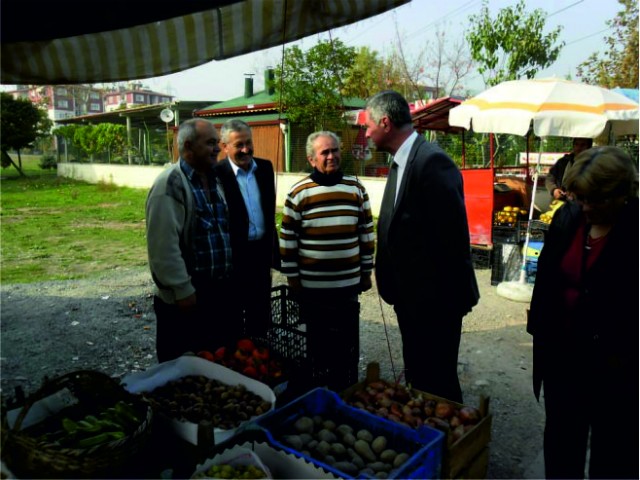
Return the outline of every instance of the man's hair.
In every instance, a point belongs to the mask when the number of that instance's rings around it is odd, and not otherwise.
[[[386,90],[378,93],[369,98],[365,108],[369,113],[370,117],[374,122],[378,123],[382,117],[387,116],[392,124],[396,127],[401,127],[412,123],[409,106],[405,98],[398,92],[391,90]]]
[[[201,118],[192,118],[181,123],[178,130],[178,137],[177,142],[179,154],[183,154],[185,143],[189,141],[191,142],[195,141],[198,137],[197,124],[204,122],[209,122]]]
[[[315,154],[313,143],[314,145],[315,140],[319,137],[325,136],[334,139],[338,147],[340,147],[340,140],[338,136],[334,132],[328,131],[318,131],[310,134],[307,139],[306,146],[306,151],[307,157],[314,157],[314,152]]]
[[[251,129],[249,125],[245,122],[239,119],[230,119],[225,122],[222,126],[220,131],[221,139],[220,139],[222,143],[228,143],[230,134],[233,132],[238,132],[245,131],[249,132],[250,137],[251,135]]]
[[[633,161],[627,152],[617,147],[603,146],[588,149],[577,155],[573,164],[566,171],[563,181],[568,191],[585,196],[612,198],[619,196],[638,197],[638,171]]]
[[[587,148],[591,148],[593,145],[593,140],[592,138],[588,138],[577,137],[573,138],[572,145],[575,144],[576,141],[582,141],[586,142],[588,146]]]

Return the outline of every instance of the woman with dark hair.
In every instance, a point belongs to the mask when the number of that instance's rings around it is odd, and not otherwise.
[[[546,416],[544,439],[545,474],[547,478],[584,478],[588,444],[590,453],[588,476],[592,478],[638,478],[638,435],[639,373],[638,368],[639,240],[638,175],[636,167],[628,154],[617,147],[595,147],[580,153],[565,173],[564,182],[570,200],[554,214],[539,260],[527,330],[533,336],[534,392],[538,399],[543,384]]]

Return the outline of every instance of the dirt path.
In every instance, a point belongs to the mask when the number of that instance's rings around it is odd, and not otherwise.
[[[37,389],[44,376],[52,377],[78,369],[97,369],[116,377],[147,368],[155,363],[155,319],[151,303],[151,282],[146,268],[116,271],[88,280],[1,286],[1,332],[0,343],[1,391],[3,399],[13,395],[16,386],[21,386],[27,394]],[[525,331],[526,305],[498,297],[490,283],[490,270],[476,270],[482,296],[480,304],[464,319],[459,368],[466,404],[477,405],[481,394],[489,397],[493,421],[489,478],[524,478],[541,451],[544,407],[534,400],[531,385],[531,338]],[[402,368],[401,343],[393,308],[379,302],[375,289],[361,296],[361,367],[363,376],[367,362],[380,362],[382,377],[391,380]],[[282,282],[282,277],[275,275],[274,285]]]

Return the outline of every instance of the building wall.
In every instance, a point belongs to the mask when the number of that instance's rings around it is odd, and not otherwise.
[[[57,168],[58,176],[76,179],[95,184],[102,182],[109,183],[120,186],[149,189],[156,178],[166,166],[147,166],[69,163],[58,163]],[[373,214],[378,216],[382,199],[386,178],[360,177],[369,195]],[[293,184],[305,177],[305,173],[277,173],[276,178],[276,206],[283,207],[287,193]]]

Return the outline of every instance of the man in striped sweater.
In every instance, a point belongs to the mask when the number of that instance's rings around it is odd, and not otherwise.
[[[309,135],[306,145],[307,158],[314,170],[311,174],[293,186],[287,195],[280,234],[280,245],[282,272],[287,278],[290,287],[300,302],[302,321],[307,324],[308,350],[313,370],[309,387],[326,385],[338,392],[358,381],[359,339],[359,312],[358,293],[371,289],[371,275],[373,268],[374,241],[373,220],[368,195],[364,187],[356,177],[344,175],[340,168],[341,153],[339,139],[333,132],[319,131]]]

